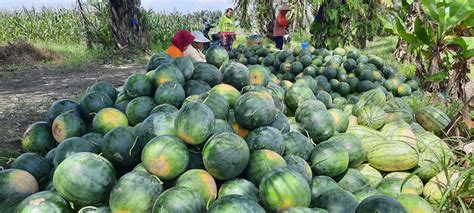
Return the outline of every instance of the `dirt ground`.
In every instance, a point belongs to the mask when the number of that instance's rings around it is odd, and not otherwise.
[[[67,70],[50,67],[28,67],[12,70],[0,67],[0,158],[9,157],[4,153],[11,153],[16,151],[21,148],[21,136],[28,126],[34,122],[39,121],[44,121],[46,116],[46,112],[50,104],[58,99],[71,98],[76,101],[81,94],[90,86],[97,81],[104,80],[108,81],[117,87],[121,86],[130,74],[136,72],[145,72],[144,64],[128,64],[119,66],[105,65],[94,65],[87,69],[83,70]],[[0,166],[5,166],[1,164],[2,159],[0,159]]]

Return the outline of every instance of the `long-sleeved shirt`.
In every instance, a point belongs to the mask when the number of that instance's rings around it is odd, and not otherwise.
[[[192,60],[193,61],[202,62],[206,62],[205,55],[201,52],[195,48],[191,45],[184,51],[184,56],[189,56]]]
[[[230,18],[225,15],[223,15],[219,20],[219,27],[218,25],[219,32],[235,32],[235,21],[234,17],[230,17]]]
[[[273,30],[274,36],[284,36],[286,33],[286,29],[289,25],[289,24],[286,18],[284,13],[279,13],[276,18],[274,28]]]

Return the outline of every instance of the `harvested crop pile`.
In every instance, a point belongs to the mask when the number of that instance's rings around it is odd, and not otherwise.
[[[54,52],[38,48],[27,42],[22,40],[11,43],[9,41],[6,45],[0,46],[0,66],[9,65],[16,65],[20,64],[25,65],[32,65],[38,62],[45,61],[50,61],[58,59],[58,56]]]

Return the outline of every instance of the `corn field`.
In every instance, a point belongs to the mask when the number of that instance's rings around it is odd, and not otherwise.
[[[0,43],[19,40],[56,42],[60,43],[81,42],[85,41],[84,31],[82,29],[80,17],[78,11],[74,9],[60,9],[43,8],[39,9],[23,9],[11,12],[0,11]],[[150,45],[155,48],[161,49],[169,45],[175,32],[182,29],[195,30],[202,30],[203,26],[203,17],[216,24],[218,18],[222,15],[222,11],[200,11],[188,14],[184,14],[179,12],[165,13],[159,13],[149,10],[142,10],[143,20],[143,25],[147,31],[149,36]],[[104,47],[110,44],[111,36],[110,29],[92,26],[94,33]],[[93,14],[88,15],[93,21],[94,25],[103,26],[108,26],[108,21],[106,16],[97,16]]]

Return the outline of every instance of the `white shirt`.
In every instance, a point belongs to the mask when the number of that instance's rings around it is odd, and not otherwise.
[[[206,62],[205,55],[201,52],[195,48],[191,45],[189,45],[187,49],[184,51],[184,55],[187,56],[189,56],[193,61],[202,62]]]

